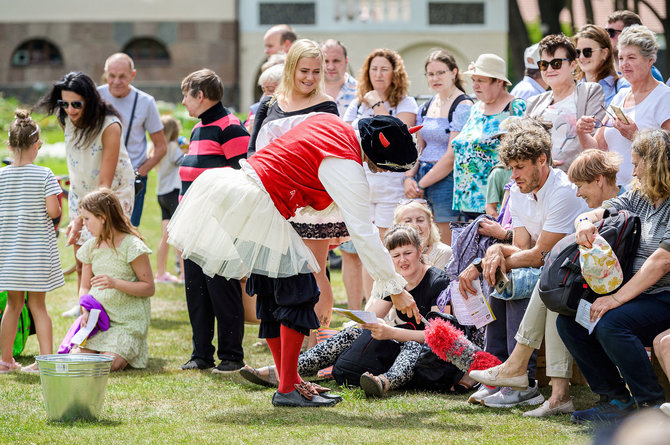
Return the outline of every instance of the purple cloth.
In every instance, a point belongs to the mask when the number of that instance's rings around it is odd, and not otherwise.
[[[493,244],[494,240],[487,236],[483,236],[478,233],[479,223],[484,218],[492,220],[491,216],[485,215],[480,215],[472,222],[465,227],[461,227],[452,224],[452,256],[445,269],[446,272],[452,282],[457,282],[459,274],[476,258],[482,258],[486,255],[486,250]],[[448,304],[451,300],[450,292],[448,291],[440,295],[437,304],[438,306]],[[484,279],[481,280],[483,294],[486,296],[490,295],[492,289]]]
[[[89,294],[85,294],[80,297],[79,304],[89,311],[93,309],[98,309],[101,311],[96,325],[89,336],[90,337],[96,334],[99,330],[106,331],[109,329],[110,322],[109,317],[106,313],[103,306],[92,296]],[[74,336],[81,328],[81,324],[82,316],[80,315],[71,326],[61,344],[58,350],[58,354],[68,354],[74,345],[70,342]]]

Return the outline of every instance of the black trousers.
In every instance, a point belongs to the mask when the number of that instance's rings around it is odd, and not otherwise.
[[[211,278],[203,273],[202,268],[192,261],[185,259],[184,263],[186,300],[193,334],[193,346],[192,359],[199,358],[210,364],[214,363],[214,353],[215,349],[212,343],[214,332],[214,321],[217,320],[218,358],[222,360],[243,361],[242,343],[244,331],[244,311],[240,281],[233,279],[229,280],[217,275]]]

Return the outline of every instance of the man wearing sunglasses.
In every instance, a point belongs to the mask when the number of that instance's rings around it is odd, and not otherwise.
[[[136,73],[133,60],[126,53],[114,53],[105,62],[104,73],[107,84],[97,88],[103,99],[114,106],[120,113],[123,126],[122,139],[125,145],[133,167],[143,184],[142,188],[136,196],[131,221],[134,226],[139,226],[142,213],[148,172],[160,161],[167,151],[167,145],[163,132],[163,127],[155,101],[153,97],[131,85]],[[148,132],[154,147],[152,155],[148,157],[146,133]]]
[[[618,38],[622,31],[626,28],[633,25],[643,25],[642,21],[639,15],[629,10],[619,10],[613,12],[607,19],[608,23],[605,29],[609,34],[614,52],[614,61],[617,72],[621,75],[619,68],[618,53]],[[659,70],[653,65],[651,69],[654,78],[663,83],[663,78]]]

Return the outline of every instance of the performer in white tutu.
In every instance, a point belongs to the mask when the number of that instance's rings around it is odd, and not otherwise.
[[[414,299],[404,289],[406,282],[394,269],[389,253],[382,245],[377,228],[371,223],[369,211],[369,189],[362,163],[366,161],[370,169],[402,172],[411,169],[419,156],[411,135],[418,127],[409,130],[403,122],[391,116],[378,116],[360,120],[356,130],[334,115],[319,114],[310,116],[247,160],[240,160],[241,170],[213,169],[204,172],[193,182],[168,226],[169,243],[183,251],[183,256],[199,264],[206,274],[238,279],[248,275],[247,290],[249,295],[257,294],[257,316],[261,321],[258,336],[267,340],[279,373],[280,384],[271,401],[275,406],[332,406],[342,398],[318,393],[317,389],[301,379],[297,371],[297,361],[304,336],[320,325],[314,307],[319,299],[319,290],[312,273],[319,270],[317,261],[287,220],[300,208],[309,207],[315,211],[328,211],[332,205],[338,207],[361,259],[375,281],[372,295],[381,298],[390,295],[397,309],[419,320],[420,316]]]

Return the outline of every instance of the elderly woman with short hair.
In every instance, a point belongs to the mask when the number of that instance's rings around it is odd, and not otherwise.
[[[545,36],[539,43],[540,60],[538,64],[543,80],[551,87],[550,91],[543,93],[528,100],[526,115],[541,118],[552,123],[552,158],[557,168],[567,172],[573,160],[583,151],[577,136],[576,123],[578,118],[582,116],[594,116],[601,121],[605,114],[603,109],[604,101],[603,90],[599,84],[592,82],[587,82],[576,84],[573,74],[576,68],[577,52],[571,40],[563,34]]]
[[[637,179],[632,190],[605,202],[601,208],[582,214],[575,221],[577,243],[589,248],[597,233],[596,224],[604,218],[606,209],[626,210],[639,215],[642,223],[640,244],[633,258],[633,277],[614,293],[597,298],[590,307],[591,322],[599,320],[591,335],[571,317],[560,315],[557,320],[558,332],[594,392],[600,395],[600,402],[594,408],[575,412],[572,419],[576,423],[615,421],[638,407],[655,406],[664,403],[664,394],[644,347],[651,346],[655,336],[667,328],[670,321],[670,190],[670,132],[662,129],[644,131],[637,135],[632,144],[633,172]],[[624,72],[628,59],[624,52],[623,60]]]
[[[621,109],[625,115],[625,121],[612,113],[600,123],[596,117],[586,115],[582,116],[577,123],[577,129],[580,141],[584,149],[595,148],[619,153],[623,159],[617,179],[619,184],[626,185],[633,178],[633,167],[631,157],[631,144],[637,132],[644,129],[662,129],[670,130],[670,87],[654,79],[651,69],[655,61],[659,46],[654,33],[645,26],[634,25],[624,29],[618,40],[619,58],[619,66],[624,77],[631,85],[631,89],[624,89],[615,95],[610,104]],[[598,127],[594,137],[590,135]]]

